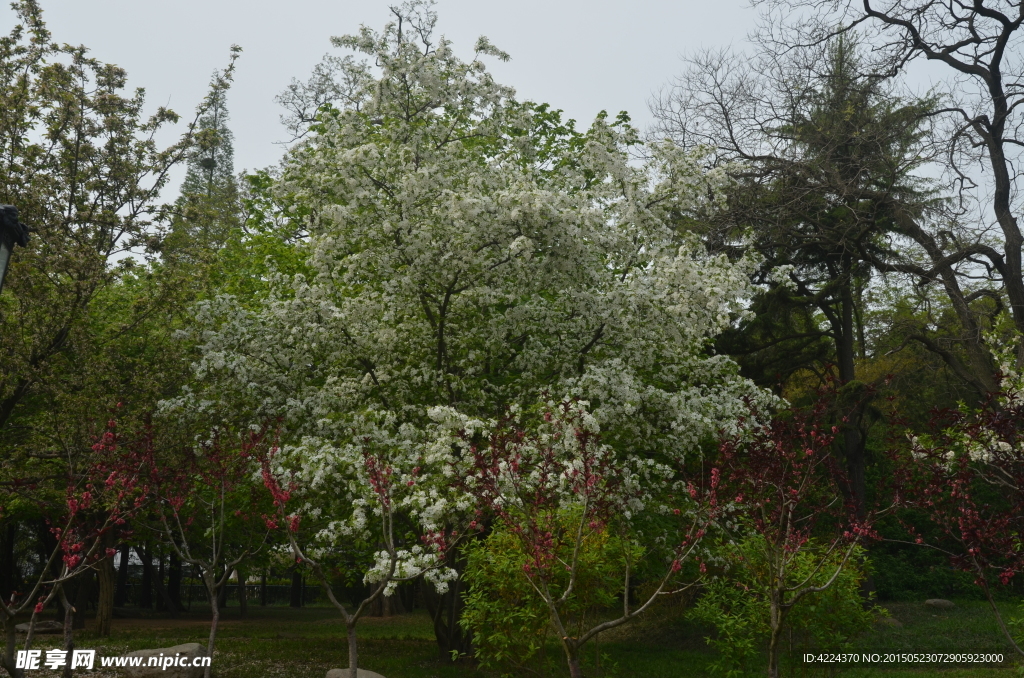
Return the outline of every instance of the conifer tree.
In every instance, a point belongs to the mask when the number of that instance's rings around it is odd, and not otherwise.
[[[197,143],[190,153],[180,195],[175,203],[175,213],[169,234],[163,245],[164,255],[171,258],[182,257],[194,263],[224,244],[232,230],[240,226],[240,205],[238,185],[234,172],[233,135],[228,125],[230,118],[226,103],[226,90],[211,87],[206,113],[198,119]],[[213,82],[222,77],[220,73],[214,73]]]
[[[729,193],[728,207],[709,217],[702,233],[709,250],[756,252],[761,264],[752,279],[762,290],[755,298],[751,317],[725,333],[717,348],[738,358],[748,375],[765,384],[809,372],[826,381],[829,371],[842,385],[848,411],[841,435],[853,497],[862,512],[866,510],[866,440],[872,419],[865,414],[871,388],[859,367],[869,350],[864,328],[864,293],[877,271],[890,271],[906,221],[926,213],[935,203],[929,184],[916,173],[927,158],[922,152],[923,116],[933,101],[899,99],[863,58],[854,36],[843,36],[811,53],[781,59],[767,50],[759,53],[757,65],[737,68],[736,56],[710,55],[698,56],[672,96],[656,110],[666,131],[684,146],[713,146],[720,164],[730,163],[736,184]],[[731,119],[740,120],[730,133]],[[715,91],[730,93],[716,99]]]

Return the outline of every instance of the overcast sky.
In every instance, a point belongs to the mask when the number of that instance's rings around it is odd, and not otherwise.
[[[293,78],[304,79],[324,54],[333,51],[329,37],[355,32],[362,23],[379,30],[389,18],[388,6],[397,0],[40,0],[54,41],[87,45],[94,57],[127,69],[132,87],[145,87],[150,108],[165,104],[189,118],[204,94],[213,70],[225,66],[232,43],[244,48],[228,103],[234,136],[236,169],[264,167],[278,162],[287,133],[279,122],[281,110],[273,99]],[[511,63],[488,62],[498,81],[516,88],[520,98],[547,102],[586,124],[601,110],[627,110],[641,127],[648,122],[647,99],[681,69],[679,56],[702,47],[740,46],[755,23],[757,13],[743,0],[515,0],[438,0],[439,31],[453,41],[457,55],[469,58],[476,38],[483,34],[512,57]],[[0,12],[0,29],[6,35],[15,22],[14,13],[4,5]]]

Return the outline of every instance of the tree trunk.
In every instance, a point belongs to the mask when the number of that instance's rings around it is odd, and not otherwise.
[[[5,641],[4,667],[11,678],[24,678],[24,670],[15,668],[16,662],[16,637],[15,622],[13,618],[9,618],[4,615]]]
[[[142,594],[140,598],[140,607],[153,608],[153,594],[154,588],[157,595],[157,609],[169,611],[175,617],[180,610],[180,606],[174,603],[163,581],[164,568],[162,555],[160,566],[155,573],[152,563],[153,554],[146,549],[138,553],[143,562],[143,571]]]
[[[114,601],[114,607],[125,607],[127,596],[128,568],[129,562],[130,547],[127,543],[123,543],[119,550],[119,562],[117,570],[117,577]]]
[[[63,634],[64,646],[66,653],[66,662],[63,668],[62,674],[62,678],[72,678],[72,671],[71,667],[73,652],[75,647],[73,639],[74,613],[75,608],[67,596],[65,591],[62,590],[59,597],[64,608]]]
[[[111,556],[104,556],[97,565],[97,571],[99,582],[99,598],[96,617],[98,635],[105,637],[110,636],[116,580]]]
[[[58,541],[51,531],[51,528],[45,520],[41,519],[37,524],[38,534],[38,545],[40,557],[40,563],[45,565],[49,560],[50,556],[58,546]],[[46,573],[49,578],[55,579],[59,576],[60,560],[56,559],[50,566],[50,571]],[[54,596],[49,603],[54,610],[59,610],[59,603]],[[55,617],[59,619],[59,611]]]
[[[267,604],[267,596],[268,592],[267,587],[267,573],[265,569],[261,574],[260,589],[260,603],[261,607],[265,607]]]
[[[416,610],[416,599],[422,583],[422,578],[419,578],[410,583],[410,585],[406,587],[399,587],[400,592],[404,590],[405,594],[403,601],[404,606],[407,611],[412,612]]]
[[[218,591],[218,598],[217,596],[218,605],[221,609],[226,608],[228,603],[227,599],[228,581],[229,579],[225,578],[224,583]],[[226,573],[229,577],[231,573]]]
[[[358,678],[358,653],[355,621],[351,621],[347,623],[347,633],[349,660],[349,678]]]
[[[153,608],[152,585],[153,576],[151,559],[149,556],[149,551],[147,547],[143,546],[142,548],[136,547],[136,552],[142,563],[143,568],[139,599],[138,603],[139,607],[149,609]]]
[[[570,676],[572,678],[583,678],[583,674],[579,657],[578,648],[567,643],[563,643],[566,653]]]
[[[155,580],[157,594],[156,603],[156,607],[157,611],[163,611],[167,609],[167,596],[164,584],[165,566],[163,553],[157,553],[158,565]]]
[[[19,584],[15,566],[15,553],[18,525],[14,522],[9,522],[3,531],[2,547],[0,545],[0,594],[5,600],[9,600],[12,593],[18,588]]]
[[[191,611],[191,604],[193,588],[190,581],[186,589],[186,609]],[[189,577],[192,579],[198,579],[196,576],[196,569],[195,565],[189,564]]]
[[[238,578],[238,591],[240,611],[240,615],[244,616],[247,612],[246,575],[244,571],[240,568],[236,570]]]
[[[451,584],[448,591],[442,595],[438,594],[432,585],[426,584],[422,587],[424,605],[432,618],[436,642],[441,653],[449,658],[454,651],[460,656],[473,654],[472,641],[472,634],[464,630],[459,623],[465,604],[463,587],[465,560],[454,548],[447,553],[447,563],[457,571],[458,576]]]
[[[160,608],[169,612],[172,617],[177,615],[181,608],[174,603],[167,588],[164,585],[162,574],[163,568],[160,568],[159,576],[154,579],[158,596],[158,600],[162,602]]]
[[[397,588],[395,592],[392,596],[380,595],[374,600],[369,609],[368,616],[388,618],[397,615],[404,614],[406,611],[400,594]]]
[[[430,584],[423,587],[423,602],[433,621],[435,640],[442,655],[449,656],[456,651],[460,656],[472,654],[471,634],[465,631],[458,622],[465,604],[460,579],[456,579],[451,584],[448,592],[442,595],[437,593]]]
[[[211,660],[211,664],[214,652],[216,634],[218,629],[220,609],[218,605],[219,591],[215,590],[210,587],[209,582],[205,582],[211,607],[211,624],[208,642],[207,655]],[[204,678],[211,678],[211,673],[212,667],[208,664],[204,670]]]
[[[864,404],[861,390],[853,387],[846,393],[847,397],[842,399],[840,406],[846,405],[840,415],[848,417],[848,422],[843,427],[843,444],[849,478],[850,486],[858,517],[863,518],[866,514],[866,474],[865,443],[860,428]],[[851,276],[850,272],[844,272],[845,278],[841,293],[842,302],[840,306],[841,319],[836,346],[841,385],[845,387],[856,380],[856,357],[854,311],[855,302],[853,297]]]
[[[768,674],[769,678],[779,678],[779,642],[780,636],[773,632],[770,638],[768,658]]]
[[[772,593],[770,604],[770,616],[769,623],[770,631],[768,653],[768,678],[779,678],[779,653],[785,614],[785,610],[782,606],[785,593],[779,589]]]
[[[178,611],[184,609],[181,598],[182,574],[182,563],[176,552],[172,550],[169,557],[170,561],[168,571],[168,577],[167,588],[168,598]]]
[[[401,593],[402,586],[398,586],[393,596],[387,598],[390,608],[390,613],[394,615],[401,615],[407,612]]]
[[[303,588],[303,577],[297,566],[294,566],[292,572],[292,578],[290,596],[290,607],[297,608],[301,607],[303,602],[302,598]]]
[[[73,604],[75,608],[75,612],[73,618],[73,628],[77,630],[85,629],[86,623],[86,619],[87,607],[91,602],[95,576],[91,568],[77,577],[73,598]]]

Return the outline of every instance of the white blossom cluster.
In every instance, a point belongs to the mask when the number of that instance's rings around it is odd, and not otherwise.
[[[949,469],[959,453],[964,454],[972,461],[991,467],[1000,482],[1004,482],[1005,467],[1015,465],[1019,459],[1024,458],[1024,443],[1018,441],[1016,446],[1002,439],[990,427],[982,426],[970,434],[953,428],[947,430],[949,448],[942,452],[940,462]],[[986,336],[1001,375],[1000,392],[997,397],[997,402],[1000,407],[1018,406],[1024,396],[1024,375],[1019,368],[1017,358],[1021,351],[1016,341],[1007,342],[1002,339],[997,328]],[[921,439],[917,436],[909,435],[911,456],[916,460],[934,459],[934,455],[927,451]],[[962,405],[961,410],[966,417],[977,415]],[[1005,316],[999,322],[1007,322]]]
[[[397,588],[398,580],[409,580],[421,574],[434,586],[437,592],[442,594],[447,592],[450,582],[457,578],[457,571],[452,568],[440,566],[439,556],[435,553],[426,551],[418,545],[407,550],[401,549],[396,552],[395,567],[392,577],[387,577],[391,570],[391,555],[386,551],[376,552],[374,565],[368,570],[364,577],[364,583],[378,583],[387,579],[384,592],[385,597],[392,595]]]
[[[1024,355],[1024,351],[1020,345],[1019,335],[1014,333],[1015,341],[1008,342],[1000,339],[994,332],[985,338],[991,347],[1002,378],[1000,386],[1003,392],[1004,403],[1006,398],[1011,398],[1019,400],[1024,397],[1024,373],[1020,366],[1020,356]]]
[[[600,441],[600,425],[586,401],[566,399],[545,403],[545,410],[553,415],[538,426],[525,425],[517,415],[503,422],[476,420],[447,407],[432,407],[429,413],[436,423],[434,445],[447,450],[458,450],[458,454],[450,454],[447,465],[458,474],[469,493],[478,493],[482,480],[473,464],[470,441],[478,434],[486,447],[499,426],[522,428],[530,432],[512,449],[506,451],[496,466],[497,496],[490,498],[494,506],[507,511],[529,513],[531,508],[524,504],[535,496],[555,493],[560,510],[572,513],[597,497],[615,508],[618,517],[628,521],[632,516],[649,509],[664,513],[670,509],[659,503],[673,484],[676,473],[670,466],[647,457],[618,455],[614,448]],[[599,478],[599,487],[583,489],[578,478],[587,476],[588,472]],[[596,434],[585,448],[582,444],[580,433]],[[513,469],[511,458],[513,454],[518,461]]]
[[[1024,455],[1024,444],[1020,443],[1015,447],[1008,442],[999,438],[994,431],[982,428],[970,435],[952,428],[945,432],[949,435],[948,448],[936,455],[925,447],[924,442],[918,436],[908,435],[911,456],[916,460],[938,461],[945,468],[950,469],[959,454],[965,454],[972,461],[987,465],[1011,465]]]

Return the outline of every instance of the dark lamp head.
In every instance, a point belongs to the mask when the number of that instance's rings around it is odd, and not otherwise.
[[[0,205],[0,239],[4,240],[8,246],[14,245],[18,245],[23,247],[27,246],[29,238],[29,232],[27,227],[19,221],[19,215],[18,210],[15,206],[9,205]]]

